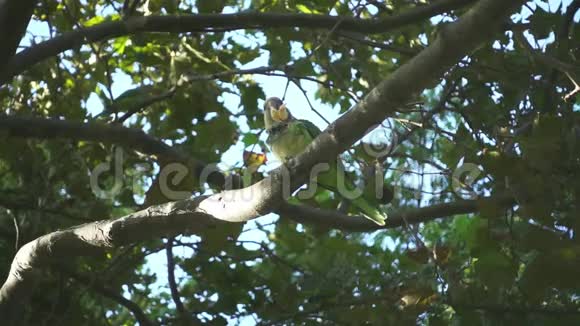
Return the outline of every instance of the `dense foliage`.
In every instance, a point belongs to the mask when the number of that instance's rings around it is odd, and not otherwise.
[[[360,143],[344,156],[350,171],[360,177],[380,160],[387,183],[396,186],[396,198],[384,208],[390,212],[499,195],[508,200],[481,202],[470,214],[445,213],[395,228],[359,233],[298,223],[286,216],[230,226],[193,236],[151,240],[73,260],[64,259],[46,268],[24,316],[25,323],[54,325],[133,324],[140,312],[153,324],[203,323],[214,324],[418,324],[576,324],[580,322],[580,243],[576,235],[580,205],[580,119],[576,95],[569,96],[580,76],[576,63],[580,45],[574,17],[580,1],[529,1],[494,38],[466,57],[437,84],[383,123],[384,140],[397,143],[380,157],[368,155]],[[0,87],[0,105],[3,115],[95,123],[137,129],[204,163],[225,162],[233,175],[244,167],[244,151],[265,151],[261,106],[266,95],[255,75],[286,75],[290,84],[308,80],[316,82],[318,91],[304,94],[314,103],[326,103],[343,113],[386,77],[430,44],[445,23],[456,20],[473,1],[446,1],[457,5],[431,18],[415,18],[385,33],[341,31],[339,22],[332,28],[314,29],[309,27],[275,28],[266,24],[240,30],[222,26],[186,33],[137,33],[92,40],[27,67]],[[99,196],[92,190],[91,171],[118,158],[118,143],[52,137],[36,138],[4,136],[0,127],[0,269],[5,276],[18,247],[44,234],[87,222],[116,217],[168,200],[155,191],[162,159],[127,148],[122,151],[123,183],[115,187],[115,171],[107,171],[99,180],[100,188],[116,190]],[[394,16],[442,1],[214,0],[185,1],[149,0],[147,10],[138,10],[128,15],[182,15],[237,12],[322,14],[367,19]],[[33,49],[37,44],[71,30],[94,27],[123,19],[122,0],[88,0],[84,1],[44,1],[37,5],[22,45]],[[195,194],[218,192],[221,186],[192,178],[178,186]],[[302,203],[334,210],[341,199],[325,191]],[[252,71],[243,70],[261,55],[268,64]],[[223,156],[230,148],[240,151],[226,162]],[[269,171],[262,166],[253,178],[260,178]],[[167,282],[167,270],[178,279]]]

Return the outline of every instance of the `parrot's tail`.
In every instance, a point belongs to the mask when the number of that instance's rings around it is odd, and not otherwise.
[[[371,205],[367,200],[362,197],[360,197],[351,201],[353,205],[359,208],[365,217],[377,224],[381,226],[385,226],[385,220],[387,219],[387,215],[375,206]]]

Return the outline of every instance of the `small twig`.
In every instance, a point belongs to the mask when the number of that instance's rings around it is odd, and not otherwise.
[[[125,110],[128,111],[124,115],[117,119],[117,122],[122,123],[133,115],[142,111],[151,105],[164,100],[171,98],[175,94],[177,89],[176,87],[173,87],[165,92],[164,92],[159,95],[147,98],[141,102]]]
[[[306,91],[300,84],[299,82],[292,78],[290,78],[289,81],[291,81],[297,86],[304,96],[308,104],[313,112],[314,112],[322,119],[328,124],[330,124],[330,122],[320,113],[316,110],[310,101]]]
[[[264,66],[255,68],[247,69],[235,69],[223,71],[205,75],[182,75],[178,81],[176,86],[181,86],[184,82],[203,81],[208,81],[236,75],[262,74],[266,75],[271,72],[276,71],[285,71],[288,66]]]
[[[284,92],[282,97],[282,101],[284,101],[290,84],[291,78],[289,77],[288,76],[287,80],[284,90]]]
[[[565,95],[563,99],[566,101],[567,101],[573,96],[577,93],[580,92],[580,87],[573,77],[566,71],[564,72],[566,75],[568,77],[573,84],[574,85],[574,89],[572,91]]]
[[[36,211],[52,215],[54,215],[70,219],[70,220],[82,222],[84,223],[94,221],[86,217],[76,215],[71,212],[67,212],[65,208],[59,207],[50,208],[38,207],[37,204],[32,203],[23,201],[9,201],[4,198],[0,200],[0,206],[10,209],[19,210]],[[4,196],[4,192],[0,192],[0,195]]]
[[[522,47],[532,58],[545,65],[549,66],[558,70],[562,72],[575,71],[580,70],[576,65],[561,61],[560,60],[550,56],[542,53],[538,53],[527,41],[524,36],[522,32],[514,32],[514,37],[516,40]]]
[[[314,53],[326,43],[335,32],[344,20],[345,20],[346,16],[341,16],[341,17],[335,24],[332,28],[327,34],[323,41],[314,48],[310,56],[314,54]]]
[[[393,118],[393,120],[397,121],[403,124],[408,124],[413,125],[416,127],[421,128],[423,127],[423,123],[417,122],[407,119],[397,118]]]
[[[300,272],[301,274],[308,275],[309,273],[297,265],[279,256],[272,251],[265,243],[256,241],[248,240],[239,240],[235,243],[242,244],[246,243],[258,245],[263,253],[279,263],[294,271]]]
[[[236,69],[223,71],[205,75],[185,75],[180,78],[177,83],[177,88],[186,82],[199,81],[208,81],[236,75],[247,75],[256,74],[270,76],[278,76],[288,78],[292,78],[311,81],[321,85],[327,88],[332,88],[340,90],[346,93],[355,101],[359,99],[358,96],[351,91],[340,87],[331,82],[322,81],[314,77],[295,75],[291,73],[292,69],[292,65],[287,65],[283,66],[266,66],[249,69]],[[282,72],[275,72],[280,71]]]
[[[165,250],[166,248],[167,269],[168,279],[168,283],[172,299],[174,301],[179,317],[184,321],[190,321],[186,310],[181,299],[177,286],[177,283],[175,279],[175,263],[172,250],[173,250],[173,244],[174,238],[170,236],[166,241]]]
[[[13,218],[13,221],[15,229],[15,252],[18,252],[19,247],[20,231],[19,224],[17,218],[15,214],[11,214]]]
[[[104,284],[98,282],[96,277],[89,278],[89,277],[82,275],[66,269],[61,271],[80,284],[88,288],[81,294],[85,295],[89,288],[99,293],[105,297],[116,302],[124,307],[132,313],[136,320],[141,325],[149,326],[150,325],[155,325],[147,316],[138,304],[124,297],[123,295],[119,294],[120,291],[116,289],[110,288]]]
[[[558,71],[563,72],[570,79],[574,86],[574,89],[562,98],[566,101],[580,91],[580,87],[576,81],[569,72],[573,72],[575,76],[580,70],[577,66],[560,60],[548,55],[542,53],[538,53],[527,41],[525,37],[521,31],[519,32],[514,31],[514,37],[519,44],[520,44],[527,54],[540,63]]]
[[[342,32],[344,33],[338,33],[338,36],[348,39],[352,41],[366,45],[371,47],[389,51],[395,52],[409,57],[414,56],[420,52],[409,48],[405,48],[396,46],[390,44],[377,42],[375,41],[364,39],[366,38],[355,36],[358,34],[352,33],[348,33]]]
[[[379,161],[384,161],[388,156],[393,156],[398,145],[409,139],[412,134],[417,130],[424,127],[425,125],[429,125],[430,121],[436,114],[440,113],[444,109],[446,104],[453,92],[455,88],[455,84],[451,82],[447,81],[446,86],[441,97],[436,105],[421,118],[421,123],[416,124],[414,128],[410,128],[406,132],[402,134],[397,137],[397,146],[392,146],[391,150],[383,157],[379,158]]]
[[[421,248],[425,249],[428,253],[435,266],[435,273],[437,277],[440,281],[445,282],[444,278],[441,275],[440,271],[442,268],[439,263],[435,254],[435,250],[428,247],[425,243],[420,237],[417,230],[413,229],[408,222],[404,214],[403,213],[402,217],[405,227],[412,235],[416,242]]]
[[[413,170],[407,169],[392,168],[388,167],[387,170],[396,171],[403,174],[407,174],[424,175],[447,175],[451,172],[444,170],[445,171],[435,172],[418,172]]]
[[[98,62],[103,62],[105,66],[106,88],[108,94],[110,99],[113,100],[114,96],[112,90],[112,85],[113,81],[112,76],[110,72],[110,66],[106,57],[103,61],[101,54],[101,48],[96,46],[92,42],[87,42],[88,46],[89,46],[96,57]],[[71,23],[77,27],[77,29],[81,29],[85,26],[79,24],[78,20],[70,11],[68,7],[65,2],[64,8],[64,12],[67,17]]]

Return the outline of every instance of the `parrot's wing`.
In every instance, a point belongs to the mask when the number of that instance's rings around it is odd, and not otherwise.
[[[304,126],[310,137],[312,137],[312,140],[314,140],[317,136],[321,134],[321,130],[314,124],[311,121],[307,120],[296,120]]]
[[[355,185],[351,180],[350,176],[346,172],[342,160],[337,156],[337,160],[332,163],[330,175],[336,179],[331,183],[333,184],[318,183],[319,185],[328,190],[335,192],[337,191],[336,184],[348,185],[346,186],[354,189]],[[385,213],[380,210],[377,206],[370,203],[362,196],[350,201],[363,212],[363,215],[377,224],[383,226],[387,217]],[[313,140],[319,135],[321,134],[321,130],[311,122],[307,120],[297,120],[303,127],[303,128]]]
[[[311,122],[307,120],[299,120],[305,127],[309,134],[313,139],[317,137],[317,136],[321,134],[321,130],[314,124]],[[342,160],[338,160],[338,164],[344,171],[344,166]]]
[[[321,131],[315,124],[308,120],[297,120],[297,122],[301,124],[305,130],[312,139],[312,142],[317,136],[321,134]],[[342,173],[338,175],[339,180],[336,180],[344,184],[344,176],[345,178],[344,169],[345,171],[344,165],[341,159],[337,157],[337,160],[331,162],[331,169],[331,174],[336,175],[337,171],[336,168],[341,169]],[[335,186],[331,186],[327,184],[319,183],[319,185],[328,190],[334,192],[338,191]],[[347,182],[351,182],[347,178]]]

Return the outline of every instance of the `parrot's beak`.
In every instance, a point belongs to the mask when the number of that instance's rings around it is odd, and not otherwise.
[[[288,111],[285,104],[282,104],[278,109],[272,108],[271,111],[271,115],[273,120],[277,122],[286,122],[289,116]]]

